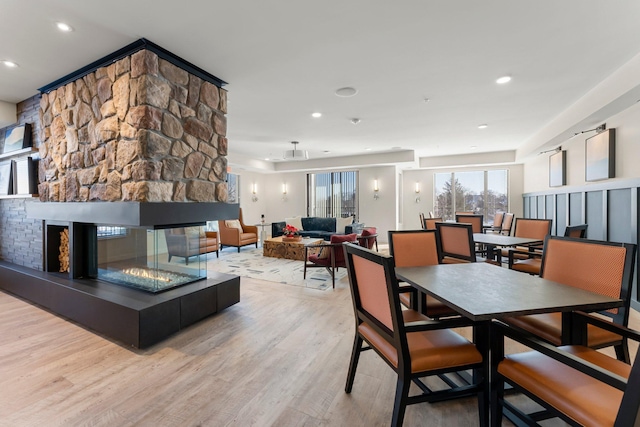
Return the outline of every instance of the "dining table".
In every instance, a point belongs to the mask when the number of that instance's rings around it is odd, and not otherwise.
[[[473,238],[475,243],[481,244],[487,247],[487,259],[495,260],[499,263],[501,263],[501,251],[495,249],[500,248],[519,246],[530,246],[542,244],[543,240],[539,238],[519,237],[490,233],[474,233]]]
[[[623,300],[584,290],[486,263],[476,263],[444,264],[416,267],[396,267],[395,272],[397,277],[427,295],[436,298],[463,316],[473,321],[473,340],[484,358],[483,378],[487,378],[484,389],[484,400],[489,406],[490,394],[491,323],[495,319],[503,319],[508,317],[555,312],[562,312],[564,325],[569,328],[572,341],[578,342],[587,333],[581,329],[587,326],[580,322],[572,322],[572,313],[576,311],[593,312],[623,306]],[[489,410],[486,410],[486,419],[480,421],[483,426],[489,425]]]

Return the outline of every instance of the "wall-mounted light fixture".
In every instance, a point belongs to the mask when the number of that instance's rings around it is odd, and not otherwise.
[[[282,188],[282,200],[287,200],[287,184],[285,183],[283,183]]]
[[[420,184],[421,183],[417,182],[415,184],[415,191],[416,195],[415,200],[416,203],[420,203],[420,196],[419,198],[420,190]]]
[[[375,200],[379,199],[379,188],[378,181],[376,178],[374,181],[374,189],[373,187],[374,192],[374,196],[373,196]]]
[[[257,192],[257,185],[258,184],[254,183],[252,185],[252,200],[253,202],[257,202],[258,201]]]

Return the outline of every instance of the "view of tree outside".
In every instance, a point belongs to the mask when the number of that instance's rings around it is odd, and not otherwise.
[[[357,204],[357,184],[358,176],[356,171],[313,174],[307,174],[307,210],[308,216],[327,217],[345,217],[358,215]]]
[[[484,223],[492,224],[495,212],[508,212],[508,187],[507,182],[508,170],[492,170],[490,171],[475,171],[451,173],[436,173],[434,177],[435,188],[434,195],[434,217],[441,217],[445,220],[455,220],[455,212],[471,212],[484,215]]]

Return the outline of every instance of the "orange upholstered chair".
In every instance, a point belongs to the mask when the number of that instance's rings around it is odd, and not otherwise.
[[[540,219],[518,218],[515,223],[514,236],[535,239],[543,241],[546,236],[550,234],[552,225],[552,220],[548,219]],[[509,251],[514,250],[522,252],[534,249],[533,247],[529,246],[528,247],[522,246],[523,247],[509,248],[504,248],[501,253],[502,259],[507,260],[509,257]],[[514,259],[527,259],[529,255],[517,253],[513,255]],[[536,248],[541,249],[541,245]]]
[[[394,259],[395,265],[399,267],[413,267],[433,265],[439,264],[440,257],[438,246],[438,233],[434,230],[397,230],[399,231],[388,231],[389,241],[389,248],[390,254]],[[422,300],[423,311],[428,316],[434,318],[453,316],[458,314],[457,312],[435,298],[424,295],[419,295]],[[401,291],[400,298],[401,303],[406,306],[417,310],[420,308],[418,303],[418,294],[415,288],[406,285],[400,287]]]
[[[478,215],[456,214],[456,222],[463,223],[468,223],[472,225],[473,233],[482,233],[483,229],[483,215]]]
[[[501,232],[502,230],[502,224],[504,217],[505,213],[503,212],[496,212],[494,216],[493,223],[492,225],[483,226],[483,232]]]
[[[436,226],[439,237],[439,250],[441,258],[441,263],[448,264],[453,263],[472,262],[476,262],[475,244],[473,238],[473,228],[472,224],[439,222]]]
[[[542,261],[542,251],[521,251],[513,250],[509,252],[509,268],[518,271],[534,275],[539,275],[540,273]],[[586,236],[587,224],[583,224],[575,226],[566,226],[564,236],[567,237],[583,238]],[[514,259],[516,254],[524,255],[528,257],[527,259],[518,260]]]
[[[427,230],[436,230],[436,226],[435,224],[439,222],[443,222],[445,220],[441,217],[436,217],[438,218],[425,218],[423,222],[423,228]]]
[[[548,236],[545,243],[542,261],[541,277],[560,283],[616,298],[622,299],[625,304],[621,307],[599,313],[609,318],[616,324],[624,326],[628,324],[633,267],[635,260],[636,246],[631,244],[552,236]],[[531,333],[556,346],[570,343],[571,331],[563,327],[561,313],[549,313],[515,317],[504,319],[509,325],[516,326]],[[614,346],[618,359],[629,362],[629,354],[627,342],[620,336],[591,325],[588,329],[588,346],[596,349]]]
[[[236,220],[218,220],[220,250],[225,246],[230,246],[237,247],[239,253],[241,247],[246,245],[255,244],[258,248],[258,231],[257,226],[253,226],[244,224],[242,214],[242,210],[240,207],[239,214],[239,218]]]
[[[539,422],[553,418],[559,418],[571,426],[612,427],[639,426],[640,396],[640,351],[636,355],[632,366],[590,348],[578,345],[570,345],[557,348],[539,341],[536,337],[513,329],[499,322],[492,324],[492,372],[491,417],[492,425],[501,426],[503,414],[516,425],[537,426]],[[640,333],[585,314],[578,314],[578,318],[592,326],[607,328],[607,332],[640,342]],[[516,401],[504,399],[505,383],[509,383],[515,390],[525,394],[544,408],[529,414],[516,406]],[[506,336],[533,350],[504,356],[504,342]]]
[[[484,397],[488,397],[488,381],[483,378],[483,357],[474,344],[449,328],[469,325],[469,321],[462,317],[438,321],[430,319],[413,310],[402,310],[400,305],[398,283],[395,274],[394,258],[351,244],[345,244],[347,267],[355,317],[355,336],[345,389],[346,393],[352,393],[358,363],[363,351],[371,349],[397,374],[397,381],[391,426],[402,426],[406,405],[474,394],[478,396],[478,408],[481,420],[486,419],[487,407]],[[476,369],[475,383],[471,387],[463,386],[433,391],[422,382],[421,378],[460,371],[466,369]],[[410,386],[413,382],[420,386],[421,394],[409,396]],[[456,385],[450,379],[449,385]],[[361,386],[368,387],[364,381]]]

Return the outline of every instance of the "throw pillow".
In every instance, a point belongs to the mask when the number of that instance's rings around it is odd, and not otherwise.
[[[285,218],[285,221],[286,225],[290,225],[297,228],[299,230],[303,230],[302,221],[301,222],[301,217],[294,217],[292,218]]]
[[[187,238],[192,239],[196,239],[200,237],[200,227],[194,227],[196,226],[192,227],[185,227],[184,231]]]
[[[228,228],[234,228],[242,230],[242,227],[239,220],[226,220],[225,222],[225,226]]]
[[[340,217],[336,218],[336,232],[339,233],[345,233],[345,229],[347,225],[348,226],[352,224],[353,218],[352,216],[348,216],[350,217],[342,218]]]
[[[356,242],[358,236],[354,233],[351,234],[343,235],[331,235],[330,238],[330,243],[337,243],[352,242]]]

